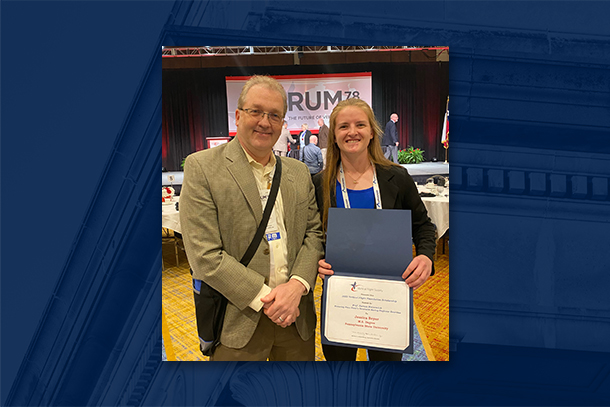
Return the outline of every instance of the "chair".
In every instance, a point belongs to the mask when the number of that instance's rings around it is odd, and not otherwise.
[[[445,247],[446,245],[448,249],[449,241],[449,231],[448,229],[446,233],[441,237],[442,245],[442,254],[445,254]]]
[[[174,230],[174,241],[176,260],[176,264],[178,267],[180,263],[179,260],[179,253],[178,249],[185,251],[184,243],[182,237],[181,233],[175,232]]]
[[[449,178],[442,175],[434,175],[425,180],[427,185],[430,181],[436,185],[446,187],[449,181]],[[441,244],[442,250],[442,254],[445,254],[445,245],[448,244],[449,236],[448,237],[449,230],[442,236],[437,236],[437,238]]]
[[[179,249],[185,251],[183,239],[181,234],[166,228],[162,228],[163,233],[162,236],[163,238],[162,243],[168,243],[173,244],[174,248],[175,255],[176,261],[176,266],[180,265],[179,253]],[[165,264],[164,266],[163,255],[162,257],[162,269],[165,270]]]
[[[434,258],[435,262],[438,258],[439,250],[439,244],[441,249],[441,254],[445,254],[446,250],[445,246],[447,245],[448,248],[449,236],[449,230],[447,230],[443,236],[438,236],[438,231],[436,225],[434,225],[435,227],[435,234],[436,248],[434,256]]]

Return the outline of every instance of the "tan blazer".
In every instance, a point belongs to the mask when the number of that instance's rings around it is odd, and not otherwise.
[[[288,150],[287,146],[289,142],[293,142],[291,134],[289,130],[287,129],[282,128],[282,131],[276,143],[273,147],[274,152],[275,151],[280,151],[286,153]]]
[[[187,257],[195,279],[202,280],[225,296],[228,302],[220,343],[232,348],[240,348],[246,345],[251,338],[261,317],[266,317],[262,311],[256,312],[248,306],[269,279],[270,266],[269,245],[264,237],[247,269],[239,261],[247,249],[262,218],[263,209],[256,182],[246,156],[237,139],[226,144],[192,154],[187,157],[184,168],[184,179],[180,199],[180,217]],[[299,308],[300,314],[295,323],[300,336],[307,341],[314,333],[316,323],[313,296],[318,261],[322,256],[322,234],[313,185],[308,169],[303,163],[291,158],[282,158],[282,174],[280,189],[285,211],[284,218],[287,234],[289,276],[298,275],[310,284],[311,291],[302,298]]]

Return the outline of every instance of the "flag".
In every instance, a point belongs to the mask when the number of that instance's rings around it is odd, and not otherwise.
[[[448,106],[444,117],[442,135],[441,142],[444,146],[444,148],[448,149],[449,135],[449,115]]]

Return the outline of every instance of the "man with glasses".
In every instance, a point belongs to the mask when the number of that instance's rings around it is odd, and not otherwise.
[[[186,160],[180,207],[181,220],[186,251],[194,280],[201,280],[225,296],[228,302],[219,346],[211,359],[225,361],[314,360],[314,333],[316,322],[313,295],[318,260],[322,257],[322,234],[313,187],[308,168],[296,160],[277,157],[272,154],[272,149],[278,138],[287,108],[286,92],[276,80],[265,76],[253,76],[242,88],[236,111],[237,136],[230,143],[189,155]],[[240,260],[250,243],[261,219],[279,159],[282,164],[279,191],[263,238],[248,266],[241,265]]]

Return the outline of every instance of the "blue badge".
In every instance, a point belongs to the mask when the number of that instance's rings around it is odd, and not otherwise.
[[[274,232],[276,233],[270,233],[266,234],[266,237],[267,241],[271,241],[280,239],[280,233],[278,232]]]

